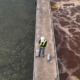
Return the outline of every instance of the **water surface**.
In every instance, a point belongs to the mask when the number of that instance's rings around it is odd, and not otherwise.
[[[32,73],[33,75],[33,60],[34,50],[33,52],[34,48],[34,41],[35,25],[35,3],[34,5],[35,1],[33,0],[0,0],[0,80],[32,80],[33,77]]]
[[[62,0],[64,1],[59,0],[55,1],[57,0],[52,0],[51,3],[52,17],[55,30],[54,29],[55,33],[56,44],[57,50],[58,60],[59,64],[60,80],[80,80],[80,1],[78,0]]]

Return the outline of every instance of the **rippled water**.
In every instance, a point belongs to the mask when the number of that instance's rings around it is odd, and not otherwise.
[[[52,0],[51,3],[52,17],[55,30],[56,45],[57,49],[58,60],[59,64],[60,80],[80,80],[80,1],[78,0],[62,0],[64,1],[58,0]]]
[[[33,60],[34,50],[33,52],[34,48],[34,38],[35,26],[34,28],[35,24],[35,1],[33,0],[0,0],[0,80],[32,80],[33,77],[32,73],[33,75]]]

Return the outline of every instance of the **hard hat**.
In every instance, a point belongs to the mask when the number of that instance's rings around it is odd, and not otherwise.
[[[45,38],[43,37],[41,37],[41,42],[44,42]]]

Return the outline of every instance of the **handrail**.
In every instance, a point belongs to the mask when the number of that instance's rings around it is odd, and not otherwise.
[[[55,58],[54,56],[56,63],[56,67],[57,75],[56,80],[60,80],[59,73],[58,63],[57,56],[56,48],[55,39],[54,30],[53,25],[54,27],[52,20],[52,18],[51,19],[51,23],[52,31],[52,35],[54,36],[52,40],[53,40],[54,44],[53,42],[54,48],[54,52]],[[50,18],[51,16],[52,17],[51,11],[51,5],[50,7]],[[50,4],[50,0],[49,1],[49,6]]]

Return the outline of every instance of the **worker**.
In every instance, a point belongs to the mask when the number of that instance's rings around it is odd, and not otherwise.
[[[44,51],[47,44],[47,40],[43,37],[41,37],[41,39],[39,41],[39,52],[38,57],[40,57],[41,51],[44,58]]]

